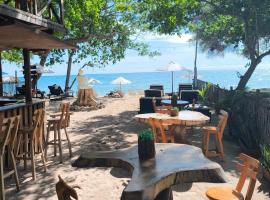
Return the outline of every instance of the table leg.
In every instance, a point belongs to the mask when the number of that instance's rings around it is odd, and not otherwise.
[[[179,125],[175,125],[174,127],[175,137],[175,143],[177,143],[190,144],[190,143],[186,138],[186,127],[184,126]]]
[[[171,187],[166,189],[162,191],[161,191],[155,199],[156,200],[173,200],[172,188]]]

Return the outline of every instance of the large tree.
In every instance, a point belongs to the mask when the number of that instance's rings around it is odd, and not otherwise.
[[[142,0],[142,2],[147,3],[152,2],[153,4],[149,8],[143,10],[146,14],[146,18],[150,23],[149,28],[152,30],[156,30],[161,33],[180,34],[184,30],[188,30],[195,33],[200,41],[200,45],[203,49],[213,53],[223,53],[227,50],[234,51],[239,54],[240,53],[251,61],[244,66],[247,67],[246,73],[240,76],[240,80],[236,89],[244,90],[248,82],[254,71],[263,58],[270,55],[270,48],[269,44],[270,34],[269,24],[270,20],[270,0],[190,0],[192,1],[184,0],[164,0],[154,3],[154,0]]]
[[[132,0],[65,0],[64,8],[65,10],[65,26],[68,31],[66,34],[57,33],[55,36],[66,41],[74,44],[77,48],[74,50],[56,50],[39,53],[41,65],[53,65],[59,63],[67,63],[68,67],[65,90],[69,89],[70,68],[72,64],[79,64],[83,66],[100,67],[104,67],[110,63],[114,64],[125,57],[125,53],[127,49],[137,50],[140,55],[148,55],[153,56],[158,54],[156,51],[150,52],[147,45],[136,40],[136,36],[145,28],[140,21],[135,11],[136,7],[136,2]],[[10,54],[5,56],[4,59],[9,61],[13,61],[14,55]]]
[[[66,84],[66,90],[68,89],[69,85],[70,68],[73,63],[80,63],[84,66],[104,67],[110,63],[115,63],[125,57],[125,53],[127,49],[132,49],[138,51],[140,55],[148,55],[152,56],[157,54],[157,52],[148,52],[148,46],[142,43],[136,41],[135,37],[143,28],[134,11],[134,1],[130,0],[65,0],[65,25],[69,31],[68,34],[62,36],[61,38],[78,46],[76,50],[62,51],[53,51],[48,55],[47,64],[61,63],[64,62],[63,58],[65,58],[65,53],[68,52],[68,68]]]

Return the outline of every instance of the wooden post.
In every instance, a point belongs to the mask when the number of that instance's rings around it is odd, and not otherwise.
[[[72,59],[74,52],[74,51],[70,52],[69,51],[68,61],[67,72],[66,76],[65,89],[65,93],[67,93],[70,88],[69,85],[70,78],[71,72]]]
[[[0,96],[3,96],[3,85],[2,72],[2,63],[1,50],[0,53]]]
[[[24,70],[25,86],[26,94],[25,96],[26,102],[30,102],[31,104],[32,100],[32,91],[31,74],[30,57],[30,51],[26,49],[23,49],[24,65]]]
[[[60,18],[63,25],[64,25],[64,0],[60,0],[59,4],[61,5],[59,5],[60,9]]]

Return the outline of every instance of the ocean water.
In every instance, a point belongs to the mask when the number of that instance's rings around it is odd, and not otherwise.
[[[124,73],[102,74],[87,74],[86,76],[90,78],[94,78],[102,82],[102,84],[98,84],[93,86],[96,92],[101,96],[106,95],[110,91],[115,89],[119,89],[120,86],[111,84],[111,81],[115,79],[120,76],[122,76],[132,82],[131,84],[121,86],[123,91],[127,92],[129,90],[143,90],[149,88],[149,85],[154,84],[160,84],[164,85],[166,93],[172,91],[171,82],[171,72],[144,72],[142,73]],[[236,87],[239,80],[236,73],[236,70],[214,70],[211,69],[207,70],[199,70],[198,75],[199,79],[213,83],[218,84],[222,87],[228,88],[231,86]],[[262,69],[257,69],[248,84],[248,87],[252,89],[265,88],[270,88],[270,70]],[[38,88],[44,91],[48,94],[49,91],[48,88],[49,85],[57,84],[64,88],[65,82],[65,76],[42,76],[38,82]],[[174,72],[174,91],[177,91],[178,85],[180,83],[191,83],[192,79],[187,72],[181,71],[179,72]],[[77,91],[77,83],[76,81],[72,89],[76,94]],[[70,84],[76,76],[72,75],[70,80]]]

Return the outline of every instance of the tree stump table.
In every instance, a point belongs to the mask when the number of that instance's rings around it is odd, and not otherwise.
[[[183,144],[159,144],[159,143],[155,145],[156,147],[156,154],[155,158],[144,161],[139,161],[138,150],[138,145],[129,148],[115,151],[99,152],[91,152],[83,154],[71,165],[74,167],[78,167],[82,168],[91,167],[118,167],[126,169],[132,173],[132,177],[129,183],[122,193],[121,200],[167,200],[165,199],[172,200],[173,199],[171,186],[181,183],[204,182],[225,183],[225,178],[224,171],[220,165],[205,158],[200,148]]]
[[[174,125],[173,126],[173,128],[175,132],[175,142],[178,143],[183,143],[187,144],[191,143],[186,139],[186,127],[193,126],[197,126],[202,125],[208,122],[211,119],[207,116],[206,116],[199,112],[193,111],[184,110],[179,112],[178,116],[173,117],[167,114],[155,113],[153,113],[139,114],[134,117],[138,122],[145,123],[149,123],[149,118],[161,119],[162,120],[166,123]]]
[[[87,88],[89,89],[79,89],[78,93],[77,97],[78,96],[77,100],[76,100],[75,104],[79,106],[97,106],[98,103],[97,102],[92,88]]]

